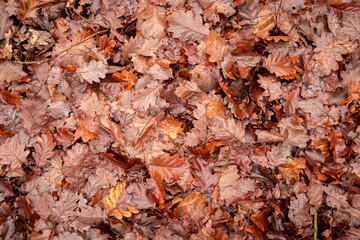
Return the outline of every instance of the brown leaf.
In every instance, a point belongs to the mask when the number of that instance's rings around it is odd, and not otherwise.
[[[164,36],[165,35],[166,21],[165,16],[166,18],[165,12],[162,8],[154,6],[153,4],[148,4],[144,1],[138,5],[138,9],[136,14],[137,20],[136,28],[146,37],[160,38]]]
[[[303,158],[294,158],[289,161],[289,162],[282,165],[280,169],[283,174],[285,178],[292,178],[296,180],[297,181],[299,177],[299,173],[306,167],[306,160]]]
[[[199,14],[195,14],[191,11],[185,12],[181,10],[175,12],[168,17],[169,26],[167,30],[173,32],[173,36],[183,41],[197,41],[199,42],[205,39],[209,32],[209,25],[207,24],[204,25],[201,17]]]
[[[209,61],[213,62],[217,62],[221,61],[228,51],[228,45],[225,40],[226,39],[221,38],[219,32],[218,34],[215,30],[211,30],[206,39],[203,43],[203,48],[206,52],[206,53],[210,55],[209,60]]]
[[[34,148],[36,152],[37,153],[33,153],[34,158],[36,163],[39,167],[41,167],[48,163],[49,163],[49,159],[55,154],[53,150],[56,145],[51,135],[49,133],[47,134],[41,134],[43,135],[37,137],[37,143],[34,143]]]
[[[297,89],[292,90],[286,98],[286,100],[284,103],[284,108],[285,116],[287,116],[287,117],[295,113],[296,110],[299,106],[298,100],[299,96],[299,92],[300,92],[299,88],[295,88]]]
[[[10,83],[11,82],[22,78],[27,76],[27,74],[23,71],[23,67],[21,64],[17,64],[9,61],[4,61],[6,62],[0,62],[0,70],[1,68],[0,77],[0,85],[4,84],[6,82]]]
[[[84,142],[87,142],[92,139],[97,138],[98,138],[98,134],[100,130],[100,125],[99,123],[94,121],[92,117],[91,117],[84,119],[80,119],[80,124],[74,134],[75,140],[81,137]]]
[[[267,222],[267,218],[271,211],[269,209],[265,209],[262,211],[260,211],[255,214],[254,213],[251,217],[251,219],[256,225],[256,226],[260,228],[262,232],[269,231],[269,226]]]
[[[155,177],[155,174],[158,173],[161,177],[164,180],[169,183],[170,183],[171,179],[176,180],[178,180],[181,175],[186,171],[187,167],[186,162],[185,164],[185,159],[180,157],[178,154],[172,156],[166,153],[166,154],[160,157],[155,158],[151,160],[150,164],[146,165],[150,173],[151,177]]]
[[[17,135],[16,135],[11,138],[9,138],[1,145],[0,146],[0,164],[5,165],[10,165],[10,168],[13,169],[21,167],[22,163],[24,163],[27,161],[27,157],[30,152],[28,151],[30,150],[25,150],[25,144],[20,142],[20,141]]]
[[[270,72],[275,74],[278,77],[284,77],[297,76],[296,74],[296,70],[293,64],[292,63],[283,53],[278,52],[274,54],[270,54],[265,60],[264,65]]]

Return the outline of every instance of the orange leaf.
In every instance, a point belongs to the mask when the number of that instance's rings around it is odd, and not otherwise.
[[[287,77],[291,76],[293,77],[296,73],[294,66],[290,60],[282,53],[278,52],[274,54],[270,54],[266,60],[265,59],[264,65],[270,72],[275,74],[278,77]]]
[[[166,181],[166,182],[170,183],[171,179],[176,180],[178,180],[181,175],[186,171],[187,166],[184,158],[179,158],[181,157],[177,154],[171,157],[167,152],[165,155],[152,159],[150,164],[145,166],[148,168],[148,169],[150,173],[151,177],[155,177],[157,173],[158,174],[162,177],[160,178]]]
[[[87,142],[92,139],[97,138],[98,138],[98,134],[100,129],[100,124],[97,122],[93,121],[93,118],[88,118],[84,120],[82,120],[80,125],[77,129],[74,136],[75,136],[75,139],[77,139],[81,137],[84,142]]]
[[[251,219],[257,226],[258,227],[264,232],[269,230],[269,225],[267,223],[267,218],[270,212],[270,210],[269,209],[265,209],[262,211],[252,215],[251,218]]]
[[[12,105],[16,105],[16,106],[21,102],[22,96],[17,95],[13,93],[3,89],[1,89],[0,92],[2,99],[7,103]]]
[[[109,198],[107,197],[103,198],[103,202],[106,209],[108,215],[113,216],[118,219],[122,219],[123,216],[128,217],[129,217],[134,213],[138,213],[139,211],[138,209],[134,208],[126,202],[127,194],[125,191],[125,187],[122,183],[118,183],[116,187],[111,189]]]
[[[162,67],[168,68],[171,66],[169,65],[174,63],[169,60],[170,59],[165,58],[163,59],[156,59],[156,62]]]
[[[206,145],[205,149],[211,153],[209,154],[212,154],[215,148],[215,147],[220,146],[225,146],[229,145],[228,143],[221,141],[212,140],[211,142]]]
[[[299,173],[306,167],[306,160],[303,158],[294,158],[289,161],[291,162],[286,163],[281,165],[280,169],[283,175],[286,177],[295,179],[297,181],[299,177]]]
[[[222,116],[224,115],[225,108],[224,104],[220,101],[213,101],[209,103],[208,103],[206,107],[206,113],[209,118],[213,118],[215,115]]]
[[[114,73],[111,77],[114,79],[115,79],[120,82],[126,82],[131,81],[137,78],[137,75],[126,70],[122,70],[124,71]]]
[[[210,55],[209,60],[211,62],[218,62],[222,60],[222,59],[226,54],[228,49],[228,45],[224,39],[219,36],[221,35],[214,30],[211,30],[207,37],[205,41],[203,42],[206,53]]]
[[[180,201],[179,207],[187,207],[187,208],[191,207],[195,205],[201,205],[205,206],[205,200],[203,198],[203,193],[195,192],[193,192],[187,196],[181,203]]]
[[[173,140],[180,134],[182,135],[183,133],[182,122],[179,122],[174,119],[175,118],[169,117],[165,117],[165,119],[162,123],[161,128],[165,130],[166,134]]]
[[[263,240],[263,235],[259,229],[260,228],[258,228],[254,225],[249,227],[246,230],[246,232],[251,233],[255,238],[256,239]]]

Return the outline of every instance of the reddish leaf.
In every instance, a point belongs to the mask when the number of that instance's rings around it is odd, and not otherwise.
[[[290,60],[283,54],[279,52],[278,52],[274,54],[270,54],[266,59],[264,63],[264,66],[272,73],[279,77],[285,77],[296,76],[296,70],[294,66]]]
[[[270,210],[269,209],[265,209],[262,211],[260,211],[255,214],[254,213],[251,217],[251,219],[256,225],[256,226],[260,228],[262,232],[269,231],[269,226],[267,222],[267,217],[269,216],[270,212]]]
[[[187,167],[186,162],[185,164],[185,159],[180,157],[178,154],[172,156],[166,153],[166,154],[160,157],[155,158],[151,160],[150,164],[146,165],[150,173],[151,177],[155,177],[155,174],[158,173],[161,177],[164,180],[169,183],[170,183],[171,179],[176,180],[178,180],[181,175],[186,171]]]
[[[48,163],[50,158],[56,154],[52,151],[56,145],[53,141],[53,140],[52,136],[48,133],[47,135],[43,134],[37,138],[38,142],[34,144],[34,146],[36,153],[33,154],[36,164],[40,167],[41,167]]]

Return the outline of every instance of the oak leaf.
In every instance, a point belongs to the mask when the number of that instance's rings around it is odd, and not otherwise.
[[[21,167],[22,163],[24,163],[27,161],[27,157],[29,153],[29,150],[25,150],[25,144],[20,142],[20,141],[17,135],[16,135],[11,138],[9,138],[1,145],[0,146],[0,164],[5,165],[10,165],[10,169],[13,169]]]
[[[108,197],[104,197],[103,200],[108,215],[113,216],[118,219],[122,219],[124,217],[122,216],[129,217],[134,213],[138,213],[140,211],[139,210],[135,208],[135,204],[131,203],[125,190],[125,187],[123,183],[118,183],[114,189],[113,187],[110,191],[110,196]]]
[[[33,98],[25,98],[19,105],[19,115],[20,117],[23,121],[23,127],[27,130],[30,135],[34,135],[40,132],[44,125],[48,119],[47,114],[46,116],[47,111],[47,107],[45,102],[44,101],[44,100],[39,97],[35,97]]]
[[[202,44],[202,48],[204,49],[206,53],[210,55],[209,60],[209,61],[214,62],[220,62],[227,53],[228,51],[228,45],[225,40],[226,39],[221,38],[219,32],[218,34],[215,30],[211,30],[206,39]]]
[[[170,183],[171,179],[176,180],[178,180],[181,175],[186,171],[187,167],[186,162],[185,164],[185,159],[180,157],[178,154],[171,156],[167,153],[165,155],[158,157],[155,158],[151,160],[150,164],[146,165],[150,173],[151,177],[155,177],[155,174],[158,173],[164,181]]]
[[[349,53],[355,47],[353,43],[345,40],[347,39],[337,39],[330,33],[323,32],[321,36],[315,36],[314,42],[316,46],[314,50],[315,54],[313,56],[314,65],[313,67],[319,72],[320,76],[329,75],[332,71],[336,71],[339,67],[338,62],[344,59],[343,58],[342,55]]]
[[[312,218],[309,212],[310,212],[310,207],[309,200],[305,194],[301,193],[295,197],[292,197],[290,202],[289,211],[288,215],[290,219],[295,225],[295,226],[299,228],[303,227],[307,227],[311,225],[312,221]]]
[[[162,8],[155,6],[152,4],[148,4],[144,1],[143,1],[138,5],[138,9],[136,15],[137,19],[136,27],[142,34],[142,35],[146,37],[161,38],[165,36],[166,21],[165,16],[166,18],[165,12]]]
[[[38,142],[34,144],[35,153],[33,154],[36,164],[40,167],[44,166],[45,164],[49,163],[49,159],[55,155],[53,154],[55,154],[53,150],[56,145],[56,143],[52,141],[54,140],[50,134],[41,134],[43,135],[37,137]]]
[[[261,10],[258,13],[258,17],[259,21],[257,25],[255,26],[254,27],[254,34],[258,35],[259,37],[264,39],[265,38],[269,36],[271,34],[269,33],[275,26],[275,15],[268,6],[264,5],[266,6],[262,6]]]
[[[195,41],[199,42],[205,39],[208,34],[209,30],[209,25],[207,24],[204,25],[201,16],[190,11],[185,12],[181,10],[179,10],[170,15],[168,19],[169,26],[167,30],[173,32],[173,36],[183,41]]]
[[[21,64],[17,64],[9,61],[5,61],[0,63],[0,70],[1,68],[0,75],[0,85],[1,85],[6,82],[8,82],[9,83],[18,79],[20,79],[27,76],[27,74],[23,71],[23,67]]]
[[[289,162],[282,165],[281,164],[280,170],[286,179],[287,178],[291,178],[296,180],[297,182],[299,178],[299,173],[303,171],[302,170],[306,168],[306,160],[303,158],[294,158],[289,161]]]
[[[174,118],[170,117],[166,117],[162,123],[160,127],[173,141],[179,134],[181,135],[185,134],[183,133],[183,129],[182,127],[183,123],[181,122],[176,121]]]
[[[105,74],[107,73],[107,64],[105,61],[101,61],[91,60],[90,62],[86,63],[85,63],[78,68],[76,69],[76,73],[78,73],[81,77],[84,80],[91,84],[94,82],[100,82],[100,78],[105,78]]]
[[[282,53],[278,52],[274,54],[270,54],[267,59],[265,59],[264,65],[270,72],[275,74],[277,77],[281,77],[296,76],[296,70],[290,59],[289,59]]]
[[[84,119],[80,122],[80,126],[76,129],[75,135],[74,133],[75,140],[81,137],[84,142],[87,142],[92,139],[100,137],[98,135],[98,134],[100,130],[100,125],[99,123],[94,121],[92,117],[86,119]]]

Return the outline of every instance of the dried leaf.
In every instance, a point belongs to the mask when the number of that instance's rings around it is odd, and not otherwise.
[[[41,134],[43,135],[37,137],[38,142],[34,144],[34,148],[36,152],[36,153],[33,154],[36,164],[40,167],[41,167],[49,163],[49,159],[54,156],[55,152],[53,150],[56,145],[53,141],[52,135],[48,134]]]
[[[296,75],[296,71],[292,63],[283,53],[278,52],[274,54],[270,54],[265,60],[264,65],[270,72],[275,74],[276,76],[281,77],[295,76]]]
[[[84,80],[91,84],[94,82],[100,82],[100,78],[105,78],[105,74],[107,73],[107,65],[105,62],[101,61],[92,60],[88,63],[86,63],[76,69],[76,73],[78,73],[81,77]]]
[[[171,179],[176,180],[178,180],[181,175],[186,171],[187,167],[186,162],[185,164],[185,159],[180,157],[178,154],[172,156],[168,154],[163,155],[163,156],[152,159],[150,163],[146,166],[149,170],[151,177],[155,177],[155,174],[158,173],[164,181],[170,183]]]
[[[162,8],[154,6],[155,5],[150,4],[146,4],[144,0],[139,4],[138,9],[136,14],[138,21],[137,19],[136,28],[146,37],[160,38],[164,37],[165,33],[166,23],[165,12]]]
[[[11,138],[8,138],[0,147],[0,164],[5,165],[10,165],[10,169],[13,169],[21,167],[21,165],[27,161],[27,156],[28,156],[30,152],[29,150],[25,150],[25,144],[20,142],[20,141],[17,135],[16,135]]]
[[[3,61],[5,62],[0,62],[0,70],[1,68],[0,77],[0,85],[4,84],[6,82],[10,83],[11,82],[16,80],[20,80],[22,78],[27,76],[27,74],[23,71],[23,67],[21,64],[17,64],[9,61]]]
[[[287,163],[281,165],[280,169],[285,179],[290,178],[294,178],[297,182],[299,178],[299,173],[302,172],[303,168],[304,170],[306,166],[306,160],[303,158],[293,158]]]
[[[124,217],[122,216],[129,217],[134,213],[138,213],[140,211],[139,210],[135,208],[135,204],[130,203],[127,193],[125,192],[124,185],[123,183],[118,183],[116,187],[111,189],[109,198],[107,197],[103,198],[103,202],[106,208],[107,212],[108,215],[113,216],[118,219],[122,219]]]
[[[170,15],[168,19],[169,26],[167,30],[173,32],[173,36],[183,41],[197,41],[199,42],[205,39],[209,32],[209,25],[207,24],[204,25],[201,16],[197,14],[195,14],[191,11],[184,12],[183,10],[179,10]]]
[[[219,32],[218,34],[215,30],[211,30],[206,39],[203,43],[203,48],[206,52],[206,53],[210,55],[209,61],[213,62],[217,62],[221,61],[228,51],[228,45],[224,39],[220,37]]]

